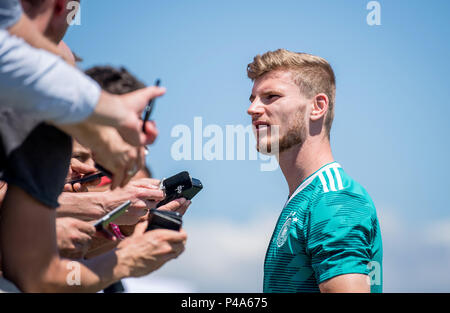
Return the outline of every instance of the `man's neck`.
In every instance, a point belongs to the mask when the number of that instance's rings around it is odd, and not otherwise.
[[[302,145],[297,145],[281,153],[279,157],[279,161],[280,167],[285,177],[289,187],[289,197],[293,194],[301,182],[325,165],[333,162],[334,161],[328,139],[320,140],[308,138]]]

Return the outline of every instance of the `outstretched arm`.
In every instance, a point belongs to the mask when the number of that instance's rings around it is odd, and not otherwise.
[[[177,257],[184,249],[186,238],[186,233],[163,230],[144,232],[148,224],[139,225],[133,235],[120,243],[117,249],[104,254],[90,260],[80,262],[59,258],[56,242],[55,217],[55,211],[45,207],[19,188],[13,185],[8,190],[2,209],[2,218],[0,222],[0,233],[1,251],[4,276],[18,286],[24,292],[96,292],[116,281],[129,276],[137,277],[145,275],[157,269],[169,260]],[[69,283],[78,280],[81,285]]]

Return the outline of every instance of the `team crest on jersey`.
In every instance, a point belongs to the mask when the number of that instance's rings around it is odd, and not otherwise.
[[[285,244],[289,235],[290,229],[293,219],[294,215],[295,217],[295,212],[292,212],[289,216],[285,222],[278,235],[276,243],[277,243],[277,247],[280,248]]]

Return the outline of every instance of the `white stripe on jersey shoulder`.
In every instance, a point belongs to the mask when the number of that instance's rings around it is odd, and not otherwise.
[[[335,185],[334,179],[331,173],[330,168],[327,168],[325,171],[326,175],[327,175],[330,186],[330,190],[333,191],[337,191]]]
[[[324,189],[324,192],[334,191],[345,189],[343,187],[342,179],[340,175],[338,169],[342,167],[338,162],[334,162],[324,167],[317,172],[311,176],[300,185],[287,201],[285,206],[299,193],[304,189],[318,176]],[[337,184],[337,190],[335,185],[334,179],[331,173],[331,169],[333,169],[336,176]],[[328,188],[326,180],[324,175],[324,171],[325,172],[330,182],[330,189]]]
[[[319,175],[323,188],[324,193],[326,193],[332,191],[336,191],[344,189],[342,179],[339,172],[338,168],[340,167],[339,164],[335,163],[321,170]],[[324,171],[325,172],[328,179],[328,184],[323,175]],[[335,177],[334,178],[331,172],[332,168],[335,175]]]
[[[333,167],[334,172],[337,179],[338,186],[338,190],[340,190],[344,189],[342,179],[340,175],[339,171],[337,167]]]

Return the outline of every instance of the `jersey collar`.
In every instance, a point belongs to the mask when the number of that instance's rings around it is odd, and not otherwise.
[[[295,191],[289,198],[286,203],[285,208],[293,198],[310,184],[320,173],[330,168],[341,168],[340,164],[336,162],[332,162],[322,167],[303,181]]]

